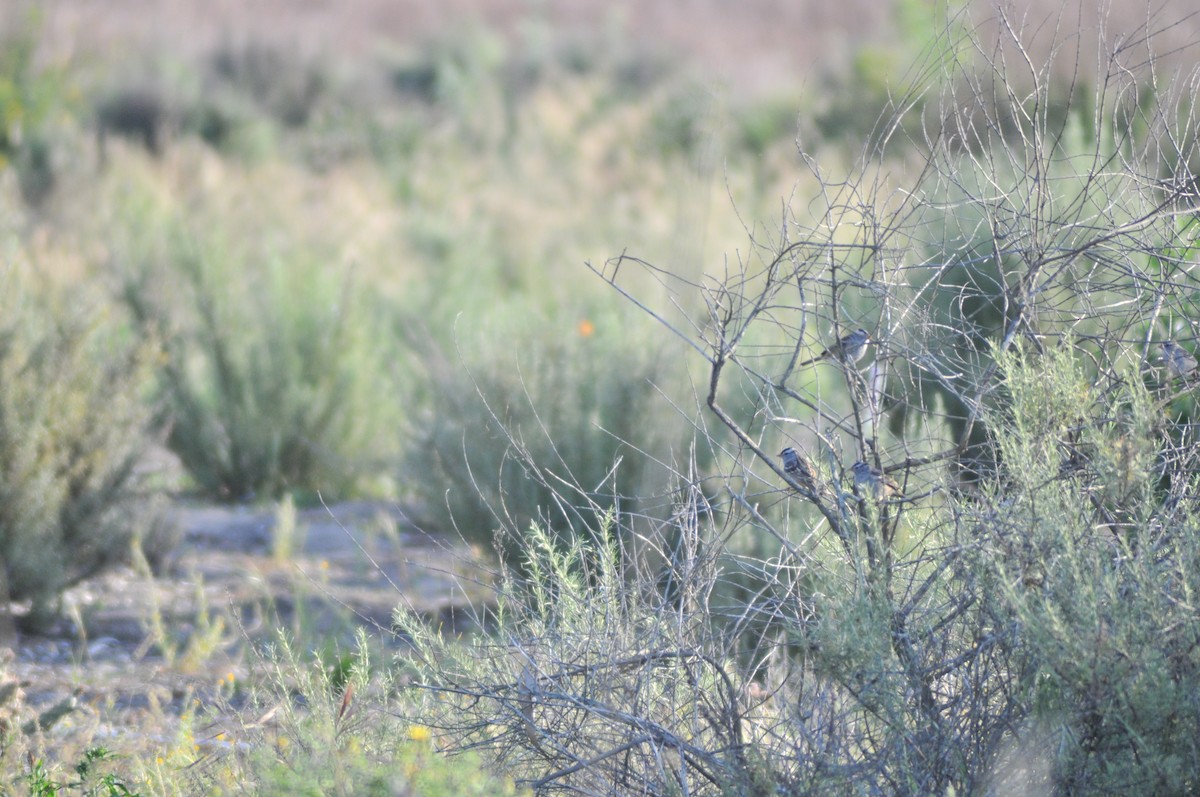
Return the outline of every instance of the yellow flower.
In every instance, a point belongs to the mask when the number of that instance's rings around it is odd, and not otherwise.
[[[421,742],[429,740],[432,734],[429,728],[421,725],[411,725],[408,730],[408,736],[410,740]]]

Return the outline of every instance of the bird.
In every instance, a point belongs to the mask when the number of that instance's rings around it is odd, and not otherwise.
[[[799,364],[797,367],[802,367],[828,359],[834,359],[847,363],[854,363],[861,359],[865,354],[869,345],[872,341],[869,334],[865,329],[860,328],[844,336],[817,356]]]
[[[531,665],[527,662],[522,668],[518,678],[517,689],[519,710],[524,720],[524,730],[528,740],[536,745],[538,741],[538,732],[534,717],[534,705],[538,702],[541,692],[537,677]]]
[[[1192,374],[1197,369],[1197,359],[1181,346],[1170,339],[1160,344],[1160,358],[1172,378],[1184,378]]]
[[[816,474],[810,461],[798,453],[791,447],[786,447],[780,452],[783,462],[785,472],[790,475],[802,487],[811,492],[817,492],[817,483]]]
[[[885,474],[860,460],[855,462],[852,466],[855,487],[862,496],[872,498],[876,501],[887,499],[900,494],[899,486]]]

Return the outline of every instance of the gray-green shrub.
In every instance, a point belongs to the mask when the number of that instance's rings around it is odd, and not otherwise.
[[[371,489],[370,479],[382,471],[399,442],[399,401],[394,390],[395,362],[382,314],[348,268],[338,265],[334,252],[311,241],[293,241],[248,203],[232,214],[199,199],[189,208],[130,202],[123,217],[127,236],[118,256],[124,299],[140,322],[160,329],[168,355],[160,373],[160,385],[171,430],[168,441],[202,491],[218,498],[276,497],[286,491],[342,496]]]
[[[1091,383],[1085,364],[1067,352],[1033,356],[1026,350],[1001,356],[1004,383],[1012,399],[1002,417],[993,420],[1010,484],[985,511],[968,510],[979,523],[978,575],[993,587],[984,595],[989,610],[1011,619],[1020,634],[1007,664],[1018,692],[1027,695],[1028,727],[1053,740],[1052,773],[1061,790],[1076,794],[1123,794],[1139,788],[1158,794],[1190,794],[1200,782],[1200,743],[1194,731],[1200,726],[1200,635],[1190,603],[1200,586],[1200,514],[1191,498],[1199,453],[1194,430],[1163,417],[1161,402],[1137,381]]]
[[[437,528],[457,528],[468,540],[488,542],[502,529],[503,549],[518,564],[523,556],[521,535],[535,520],[547,521],[560,535],[585,526],[577,508],[593,500],[602,507],[626,513],[660,514],[670,505],[671,465],[686,458],[693,432],[691,424],[664,397],[664,392],[679,395],[684,375],[682,351],[645,345],[640,321],[608,310],[595,314],[561,308],[543,313],[514,298],[506,309],[462,321],[459,357],[426,345],[423,372],[426,395],[418,402],[427,408],[415,420],[401,480],[422,499]],[[551,473],[568,474],[566,483]]]
[[[15,168],[23,197],[33,205],[40,204],[49,196],[57,181],[55,132],[69,120],[72,108],[71,87],[63,69],[38,58],[37,47],[41,16],[37,8],[7,8],[0,12],[0,172],[10,166]]]
[[[81,295],[51,299],[27,291],[13,270],[0,277],[0,588],[7,582],[7,599],[30,602],[23,624],[34,629],[45,625],[55,615],[62,590],[129,555],[131,538],[149,528],[156,510],[152,492],[138,466],[146,446],[154,408],[146,396],[160,350],[154,341],[134,342],[111,321],[111,311]]]

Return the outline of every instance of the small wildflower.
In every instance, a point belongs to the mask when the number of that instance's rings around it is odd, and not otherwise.
[[[584,319],[579,322],[577,329],[580,336],[586,338],[592,336],[595,331],[595,326],[589,319]]]
[[[321,560],[318,567],[322,570],[328,570],[330,566],[328,560]]]
[[[408,736],[410,740],[421,742],[429,740],[431,737],[431,732],[429,728],[421,725],[413,725],[409,727]]]

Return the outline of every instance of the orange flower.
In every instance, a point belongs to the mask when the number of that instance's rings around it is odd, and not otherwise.
[[[595,333],[595,325],[589,319],[584,319],[579,322],[577,329],[581,337],[589,337]]]

